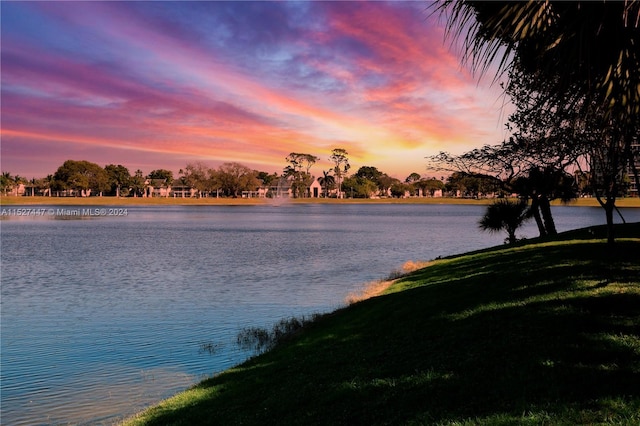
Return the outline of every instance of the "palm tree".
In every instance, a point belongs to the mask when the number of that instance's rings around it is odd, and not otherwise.
[[[335,180],[334,176],[331,175],[331,170],[327,170],[329,171],[323,171],[323,176],[318,179],[318,180],[324,191],[324,195],[326,199],[328,196],[328,191],[329,187],[331,187],[335,185]]]
[[[513,2],[509,1],[487,2],[445,0],[437,3],[436,10],[445,16],[448,35],[462,39],[464,60],[470,63],[475,71],[486,72],[492,62],[498,61],[499,73],[517,67],[536,77],[543,91],[551,95],[558,94],[563,97],[572,93],[575,101],[587,98],[586,106],[595,103],[609,111],[612,120],[625,121],[640,114],[640,50],[637,45],[640,34],[640,0],[583,2],[547,1]]]
[[[528,208],[527,203],[522,201],[514,202],[507,199],[502,199],[486,207],[487,210],[479,222],[479,226],[483,231],[487,231],[493,233],[504,230],[508,232],[508,237],[505,241],[509,243],[513,243],[517,241],[515,233],[520,226],[529,218],[528,214]]]
[[[14,179],[9,172],[3,172],[0,176],[0,191],[2,191],[3,195],[6,195],[8,191],[12,189],[15,183]]]

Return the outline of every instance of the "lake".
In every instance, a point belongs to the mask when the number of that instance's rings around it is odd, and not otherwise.
[[[44,206],[42,215],[6,216],[1,222],[1,424],[22,425],[47,424],[111,424],[193,384],[241,362],[253,354],[237,346],[235,337],[244,327],[269,327],[282,318],[326,312],[344,305],[347,296],[386,276],[408,261],[426,260],[501,244],[506,235],[481,233],[476,224],[486,207],[469,205],[340,204],[284,204],[276,206],[153,206],[127,207],[111,216],[97,208],[73,214],[78,207]],[[604,211],[598,207],[552,207],[559,232],[604,223]],[[640,221],[640,209],[622,209],[627,221]],[[531,237],[538,235],[532,221],[517,235]],[[21,206],[2,206],[3,211]],[[66,216],[57,209],[69,209]]]

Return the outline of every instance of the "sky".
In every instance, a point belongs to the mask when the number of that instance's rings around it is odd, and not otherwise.
[[[461,64],[459,52],[445,39],[443,25],[423,1],[365,2],[152,2],[148,1],[30,2],[1,1],[1,121],[0,170],[31,179],[53,174],[66,159],[87,160],[101,165],[122,164],[132,172],[140,168],[145,174],[164,167],[175,174],[189,163],[200,162],[214,168],[225,162],[239,162],[255,170],[280,173],[287,164],[285,158],[291,152],[315,155],[320,159],[310,170],[317,177],[330,168],[329,157],[333,148],[346,149],[353,172],[368,165],[402,180],[413,172],[427,176],[425,157],[444,151],[459,153],[487,144],[497,144],[505,138],[505,101],[498,84],[491,84],[492,78],[479,78]]]

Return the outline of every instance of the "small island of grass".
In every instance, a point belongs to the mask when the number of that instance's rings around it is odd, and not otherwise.
[[[127,421],[125,425],[232,424],[256,425],[417,424],[455,425],[534,424],[640,424],[640,224],[630,224],[617,228],[618,240],[613,248],[601,239],[605,230],[593,228],[563,234],[553,241],[530,241],[439,260],[396,281],[384,294],[354,304],[313,321],[268,352],[205,381]]]

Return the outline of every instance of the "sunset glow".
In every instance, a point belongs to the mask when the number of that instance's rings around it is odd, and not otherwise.
[[[500,88],[471,75],[444,39],[442,26],[422,2],[6,2],[2,3],[1,170],[29,178],[50,175],[67,159],[86,160],[101,164],[122,164],[132,171],[165,168],[176,172],[189,162],[201,161],[213,167],[232,160],[262,171],[281,172],[289,152],[316,154],[321,160],[310,171],[317,176],[327,169],[332,148],[347,149],[352,167],[371,166],[403,180],[410,173],[426,174],[424,157],[444,150],[459,152],[486,144],[499,143],[504,137],[504,112]]]

